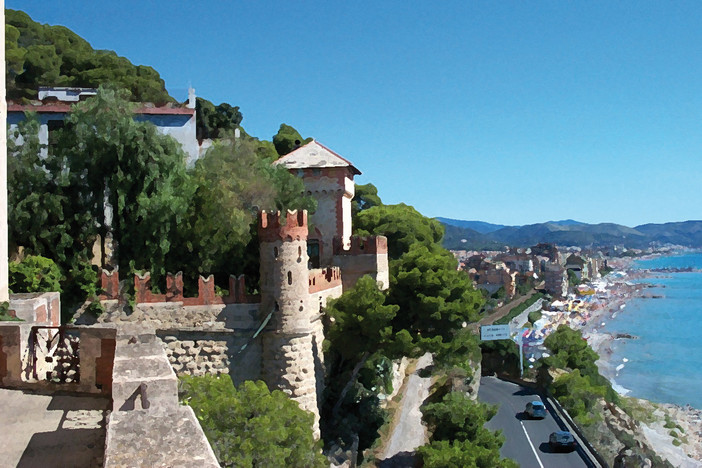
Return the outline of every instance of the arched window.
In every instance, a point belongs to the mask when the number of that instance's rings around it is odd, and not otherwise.
[[[292,285],[292,273],[289,271],[288,270],[287,276],[288,284],[291,285]]]

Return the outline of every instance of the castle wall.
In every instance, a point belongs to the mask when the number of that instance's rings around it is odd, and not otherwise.
[[[333,263],[338,266],[342,272],[343,290],[352,289],[358,279],[365,275],[371,275],[379,284],[381,289],[387,289],[389,285],[389,268],[387,252],[387,239],[383,236],[358,237],[354,236],[349,239],[348,245],[343,245],[339,239],[335,239],[335,245]]]
[[[284,224],[280,214],[270,214],[262,212],[259,219],[261,310],[262,314],[273,313],[262,334],[262,377],[271,389],[278,389],[286,393],[304,409],[314,414],[313,432],[319,437],[319,410],[318,405],[319,377],[323,372],[321,321],[317,305],[313,303],[310,293],[307,247],[307,212],[287,212]]]
[[[101,323],[132,323],[154,328],[157,335],[161,340],[168,359],[177,375],[229,374],[236,385],[246,380],[256,380],[261,378],[261,339],[253,337],[265,319],[259,312],[259,304],[215,304],[200,306],[186,306],[181,302],[145,303],[136,305],[134,312],[128,313],[114,301],[102,301],[107,310],[97,319]]]
[[[261,352],[261,338],[251,339],[254,332],[248,333],[207,330],[209,331],[172,329],[156,331],[163,343],[167,357],[177,375],[229,374],[236,386],[247,380],[259,380],[261,376],[262,357]]]

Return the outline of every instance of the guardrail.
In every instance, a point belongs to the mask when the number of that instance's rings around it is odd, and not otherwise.
[[[546,395],[545,399],[555,412],[558,417],[576,439],[585,454],[594,467],[601,468],[610,468],[606,461],[589,442],[578,426],[568,413],[555,398]]]
[[[554,416],[568,431],[572,433],[582,449],[582,453],[587,457],[591,466],[597,468],[609,468],[609,464],[590,443],[577,424],[560,404],[556,398],[546,395],[540,387],[533,382],[524,381],[524,380],[505,375],[498,375],[499,379],[534,389],[550,407]]]

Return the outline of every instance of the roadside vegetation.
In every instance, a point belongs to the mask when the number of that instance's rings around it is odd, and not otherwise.
[[[435,370],[447,373],[464,381],[470,381],[474,376],[475,363],[479,362],[478,338],[463,326],[478,320],[483,302],[482,294],[475,290],[466,273],[458,270],[455,258],[440,245],[444,230],[438,221],[425,217],[408,205],[384,205],[378,196],[375,187],[369,184],[361,187],[353,201],[355,234],[387,236],[390,264],[390,288],[381,292],[370,277],[361,278],[353,289],[328,304],[327,314],[330,318],[325,344],[325,363],[327,367],[327,383],[322,417],[325,442],[347,449],[357,441],[361,461],[365,459],[364,451],[373,446],[388,415],[381,407],[379,395],[392,393],[392,361],[404,356],[418,357],[427,352],[433,353]]]
[[[593,446],[612,464],[617,457],[621,461],[628,459],[630,463],[645,458],[653,461],[653,466],[671,466],[667,462],[657,456],[653,450],[636,438],[637,435],[636,409],[616,393],[607,379],[601,375],[595,363],[599,358],[583,338],[580,331],[574,330],[565,325],[560,325],[557,330],[546,338],[544,344],[551,352],[550,357],[540,359],[539,383],[552,395],[556,398],[578,425]]]
[[[429,444],[419,447],[418,453],[425,468],[441,468],[449,466],[457,466],[469,468],[515,468],[519,466],[515,461],[500,457],[499,451],[505,440],[500,431],[495,432],[485,428],[484,424],[496,414],[496,407],[474,401],[464,391],[450,391],[440,401],[429,403],[422,408],[423,418],[431,435]]]

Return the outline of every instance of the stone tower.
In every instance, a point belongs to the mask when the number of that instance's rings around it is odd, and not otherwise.
[[[277,160],[272,164],[285,166],[292,174],[301,177],[307,194],[314,197],[318,205],[317,209],[311,216],[311,222],[315,229],[310,235],[309,243],[313,251],[318,251],[319,262],[312,261],[314,269],[332,264],[333,256],[334,238],[340,239],[344,248],[348,248],[352,231],[352,200],[355,193],[354,176],[362,174],[353,164],[317,141],[312,141],[298,148]]]
[[[313,307],[309,289],[309,278],[307,244],[308,228],[306,211],[288,211],[284,216],[280,213],[268,213],[264,211],[259,214],[258,230],[260,245],[260,276],[261,298],[260,310],[264,316],[272,314],[262,334],[262,377],[271,390],[278,389],[286,393],[304,409],[314,414],[314,433],[319,438],[319,422],[318,393],[322,389],[318,379],[322,373],[322,325],[319,316],[319,307]]]

